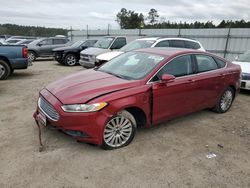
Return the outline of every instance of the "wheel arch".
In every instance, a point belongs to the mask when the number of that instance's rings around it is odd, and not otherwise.
[[[233,89],[234,93],[233,100],[235,98],[236,92],[236,87],[233,85],[229,85],[229,87]]]
[[[146,114],[143,109],[137,106],[128,106],[120,110],[119,111],[119,112],[125,110],[132,114],[136,121],[137,127],[145,127],[147,124],[147,118]]]
[[[0,60],[2,60],[6,62],[10,67],[12,69],[13,71],[13,69],[9,60],[7,60],[9,59],[3,56],[0,56]]]
[[[64,58],[66,58],[66,56],[71,54],[76,56],[77,60],[79,60],[80,56],[81,55],[76,52],[72,51],[67,51],[69,52],[65,52]]]
[[[38,53],[34,50],[33,49],[29,50],[28,48],[28,52],[31,52],[35,54],[35,57],[38,57]]]

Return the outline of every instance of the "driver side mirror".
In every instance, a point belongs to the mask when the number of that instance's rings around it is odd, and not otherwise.
[[[38,43],[37,46],[42,46],[42,43]]]
[[[86,46],[81,46],[80,49],[82,50],[84,50],[88,47]]]
[[[173,82],[175,80],[175,76],[168,74],[163,74],[161,77],[161,81],[162,83],[166,83]]]

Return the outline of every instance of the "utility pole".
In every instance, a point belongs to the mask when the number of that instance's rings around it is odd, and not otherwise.
[[[89,38],[88,31],[88,24],[86,27],[86,31],[87,39]]]
[[[73,38],[73,30],[71,25],[70,27],[71,35],[70,39],[71,37],[71,42]]]
[[[107,33],[108,37],[110,34],[110,24],[108,24],[108,28]]]

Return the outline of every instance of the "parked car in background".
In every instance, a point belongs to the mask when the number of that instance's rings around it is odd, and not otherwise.
[[[30,43],[34,41],[36,39],[22,39],[22,40],[14,44],[17,45],[26,45],[26,46]]]
[[[32,41],[38,38],[36,37],[21,36],[12,36],[10,37],[4,41],[4,44],[9,45],[18,45],[23,42],[27,40],[32,40]]]
[[[117,51],[115,51],[104,53],[97,56],[96,59],[95,65],[98,66],[104,63],[121,54],[126,52],[141,48],[158,47],[167,47],[182,48],[193,49],[202,51],[206,51],[202,45],[199,41],[183,38],[164,38],[156,37],[152,37],[150,38],[145,38],[137,39],[129,43]]]
[[[77,64],[80,58],[80,51],[81,51],[90,47],[93,47],[97,40],[93,39],[88,39],[84,40],[78,41],[69,46],[62,47],[53,49],[52,52],[53,50],[55,60],[59,62],[60,64],[64,65],[73,66]]]
[[[81,51],[80,55],[80,59],[79,63],[84,67],[89,68],[95,67],[96,57],[97,55],[114,50],[120,49],[122,47],[127,44],[127,40],[126,37],[120,36],[113,37],[109,36],[110,37],[104,37],[96,42],[94,46],[85,50]]]
[[[90,142],[101,146],[106,149],[115,149],[128,145],[133,139],[135,135],[137,127],[148,127],[153,126],[170,119],[204,109],[209,108],[219,113],[224,113],[229,110],[239,89],[239,84],[241,70],[239,65],[233,64],[215,55],[196,50],[157,48],[148,48],[124,53],[98,68],[81,71],[63,78],[49,85],[40,91],[38,102],[38,106],[34,114],[34,117],[37,123],[58,129],[80,141]]]
[[[1,46],[0,47],[0,80],[6,79],[12,74],[15,69],[25,69],[28,67],[27,52],[28,52],[27,47],[21,45],[19,46],[3,45]]]
[[[244,54],[240,55],[237,57],[236,58],[233,62],[235,64],[236,64],[240,65],[242,70],[241,79],[241,88],[243,89],[250,90],[250,51],[246,51]]]
[[[28,58],[31,62],[36,60],[36,58],[41,57],[52,57],[53,55],[53,51],[51,51],[55,48],[61,47],[69,45],[69,39],[61,37],[51,37],[49,38],[44,38],[35,40],[32,42],[28,44]]]

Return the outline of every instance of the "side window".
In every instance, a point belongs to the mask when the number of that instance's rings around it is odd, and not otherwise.
[[[226,63],[226,62],[214,57],[214,58],[217,63],[219,68],[225,67]]]
[[[204,72],[213,70],[218,69],[218,66],[214,59],[210,56],[204,55],[196,55],[197,64],[198,72]]]
[[[119,49],[125,45],[126,45],[126,38],[117,38],[114,42],[111,47],[111,49]]]
[[[61,44],[65,44],[66,42],[66,40],[64,39],[53,39],[54,43],[54,45]]]
[[[42,45],[52,45],[52,39],[46,39],[42,41],[39,43]]]
[[[161,41],[154,46],[156,47],[169,47],[169,41],[167,40],[163,41]]]
[[[179,48],[185,48],[184,41],[182,40],[171,40],[170,43],[170,47]]]
[[[152,81],[159,81],[163,74],[170,74],[176,76],[174,77],[179,77],[189,75],[195,73],[193,72],[192,59],[190,55],[186,55],[184,56],[178,57],[174,59],[165,65],[157,74],[153,79]]]
[[[200,47],[200,45],[198,43],[190,41],[186,41],[184,42],[185,44],[185,48],[192,49],[199,49]]]

